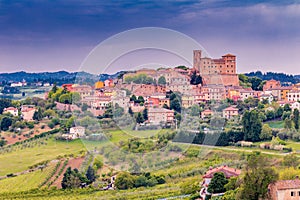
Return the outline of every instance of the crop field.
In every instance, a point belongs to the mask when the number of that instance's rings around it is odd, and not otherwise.
[[[49,163],[47,167],[41,171],[42,170],[39,170],[26,174],[0,180],[0,189],[1,193],[6,192],[17,192],[24,191],[36,188],[38,188],[41,183],[51,174],[55,167],[55,163]]]
[[[76,155],[81,151],[85,149],[81,141],[80,140],[70,141],[69,142],[63,141],[57,141],[52,137],[47,140],[45,145],[40,145],[42,146],[36,145],[37,146],[21,149],[23,148],[19,148],[8,153],[4,153],[0,154],[0,161],[1,165],[0,172],[0,177],[10,173],[14,173],[23,171],[28,169],[28,167],[46,160],[53,160],[59,156],[63,156],[68,154],[72,154]]]

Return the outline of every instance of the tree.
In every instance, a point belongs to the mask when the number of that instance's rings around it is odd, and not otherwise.
[[[164,76],[160,76],[158,80],[158,84],[161,85],[166,85],[166,80]]]
[[[0,99],[0,114],[4,113],[3,112],[3,109],[8,107],[12,106],[12,103],[10,99]]]
[[[300,163],[300,161],[298,157],[294,154],[290,154],[286,156],[283,159],[282,163],[283,165],[288,167],[292,167],[296,169]]]
[[[252,200],[265,199],[267,195],[268,189],[268,185],[273,182],[274,182],[278,179],[278,175],[274,169],[268,166],[268,162],[267,158],[263,156],[258,152],[253,152],[255,153],[250,154],[247,159],[247,163],[245,171],[245,175],[242,181],[242,183],[238,194],[236,199],[247,200]]]
[[[287,118],[284,120],[284,128],[287,129],[292,129],[293,127],[293,121],[291,119]]]
[[[208,192],[213,193],[221,193],[226,191],[227,190],[223,187],[228,183],[228,181],[225,176],[224,173],[220,172],[216,172],[218,173],[215,173],[208,187]]]
[[[2,147],[8,142],[6,140],[2,139],[0,141],[0,147]]]
[[[293,114],[293,120],[295,127],[296,130],[299,130],[299,110],[298,109],[294,109]]]
[[[261,139],[259,137],[261,132],[262,126],[261,120],[260,120],[258,112],[255,110],[250,111],[252,112],[246,111],[244,114],[242,120],[244,136],[244,139],[247,141],[257,142]]]
[[[6,116],[2,118],[0,125],[1,130],[6,131],[7,131],[12,124],[12,119],[9,117]]]
[[[128,112],[132,117],[134,113],[133,112],[131,107],[129,107]]]
[[[148,109],[146,107],[143,111],[143,118],[145,121],[148,120]]]
[[[81,97],[79,93],[77,92],[74,92],[70,93],[70,95],[71,103],[76,104],[80,103]]]
[[[141,112],[137,113],[136,119],[136,123],[143,123],[144,121],[144,119],[141,113],[139,113]]]
[[[72,100],[70,94],[62,94],[59,98],[59,102],[62,103],[67,104],[71,104],[72,102]]]
[[[191,112],[190,111],[191,116],[200,116],[200,107],[196,104],[195,104],[190,108]]]
[[[263,80],[257,77],[249,77],[249,82],[251,83],[251,87],[252,89],[257,91],[261,91],[263,90],[263,86],[265,82],[263,82]]]
[[[43,118],[43,114],[41,108],[38,108],[38,111],[35,111],[33,116],[33,120],[35,120],[39,121]]]
[[[89,107],[88,104],[84,103],[83,102],[81,109],[84,113],[85,110],[86,112]]]
[[[144,103],[145,101],[143,97],[144,96],[139,96],[137,100],[137,103]]]
[[[135,183],[134,177],[127,172],[121,172],[117,177],[115,181],[115,186],[119,189],[123,190],[133,188],[134,186],[134,181]]]
[[[264,124],[261,131],[260,138],[260,139],[265,140],[272,138],[272,130],[268,124]]]
[[[192,75],[191,76],[190,84],[195,85],[202,84],[203,83],[202,78],[199,74],[198,76],[196,71],[193,71]]]
[[[284,110],[281,106],[276,110],[276,115],[275,113],[276,117],[280,118],[281,117],[282,117]]]
[[[94,169],[90,166],[89,165],[87,172],[86,171],[86,176],[89,181],[89,183],[92,183],[96,180],[95,173]]]
[[[283,108],[285,110],[283,111],[289,112],[287,111],[292,111],[292,109],[291,109],[289,104],[285,104]]]
[[[79,172],[78,169],[75,168],[73,171],[69,166],[64,174],[63,179],[61,183],[62,188],[65,189],[72,189],[81,187],[84,184],[88,183],[88,179]]]
[[[137,100],[136,96],[134,95],[133,94],[130,98],[130,101],[136,102]]]
[[[174,110],[180,113],[181,111],[181,107],[180,100],[178,96],[176,94],[172,93],[170,96],[170,109]]]

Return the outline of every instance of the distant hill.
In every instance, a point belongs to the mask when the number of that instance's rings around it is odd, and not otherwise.
[[[251,77],[257,77],[263,80],[269,80],[274,79],[280,81],[282,83],[292,83],[294,84],[300,82],[300,75],[291,75],[282,73],[270,72],[262,73],[261,71],[257,71],[255,72],[245,73],[246,76]]]
[[[115,74],[109,75],[111,74],[102,74],[98,75],[92,74],[85,72],[70,72],[64,71],[52,72],[30,73],[22,71],[19,72],[9,73],[0,73],[0,76],[1,84],[4,85],[8,84],[10,82],[18,82],[24,80],[28,83],[42,82],[46,83],[47,82],[53,84],[51,83],[56,83],[59,85],[61,85],[65,83],[82,83],[93,84],[97,81],[99,80],[104,81],[104,80],[112,78],[112,79],[116,78],[121,74],[126,72],[119,72]]]

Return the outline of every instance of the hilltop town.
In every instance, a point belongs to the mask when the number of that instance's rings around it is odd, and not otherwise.
[[[138,188],[144,188],[146,197],[173,197],[195,199],[245,199],[249,194],[254,195],[249,199],[280,199],[284,196],[297,197],[299,188],[299,146],[300,135],[299,131],[300,83],[282,82],[274,79],[266,80],[237,73],[237,56],[228,53],[219,58],[202,57],[202,50],[194,50],[193,66],[178,66],[173,68],[141,69],[119,73],[104,80],[92,80],[85,77],[90,75],[86,73],[77,79],[72,77],[72,82],[57,83],[38,81],[32,85],[40,90],[37,96],[30,96],[25,91],[18,100],[0,99],[0,115],[1,143],[0,160],[5,161],[0,170],[0,192],[4,197],[29,198],[29,190],[36,189],[36,198],[53,190],[53,195],[72,195],[65,189],[73,189],[76,194],[97,197],[100,191],[109,198],[117,198],[119,190],[134,191]],[[29,88],[25,79],[18,82],[6,81],[3,90],[7,94]],[[22,162],[21,166],[13,157],[35,154]],[[200,152],[205,148],[212,152],[200,157]],[[25,187],[21,184],[24,179],[30,180]],[[21,183],[16,188],[11,187],[13,182]],[[133,191],[132,198],[141,197]],[[260,181],[261,185],[253,184]]]

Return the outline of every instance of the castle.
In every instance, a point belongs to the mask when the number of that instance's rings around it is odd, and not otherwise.
[[[239,86],[239,82],[238,75],[236,72],[236,56],[231,54],[227,54],[218,59],[206,58],[208,57],[202,58],[201,55],[201,50],[194,50],[194,60],[193,67],[199,72],[203,79],[204,84],[208,85],[212,84],[228,86]]]

